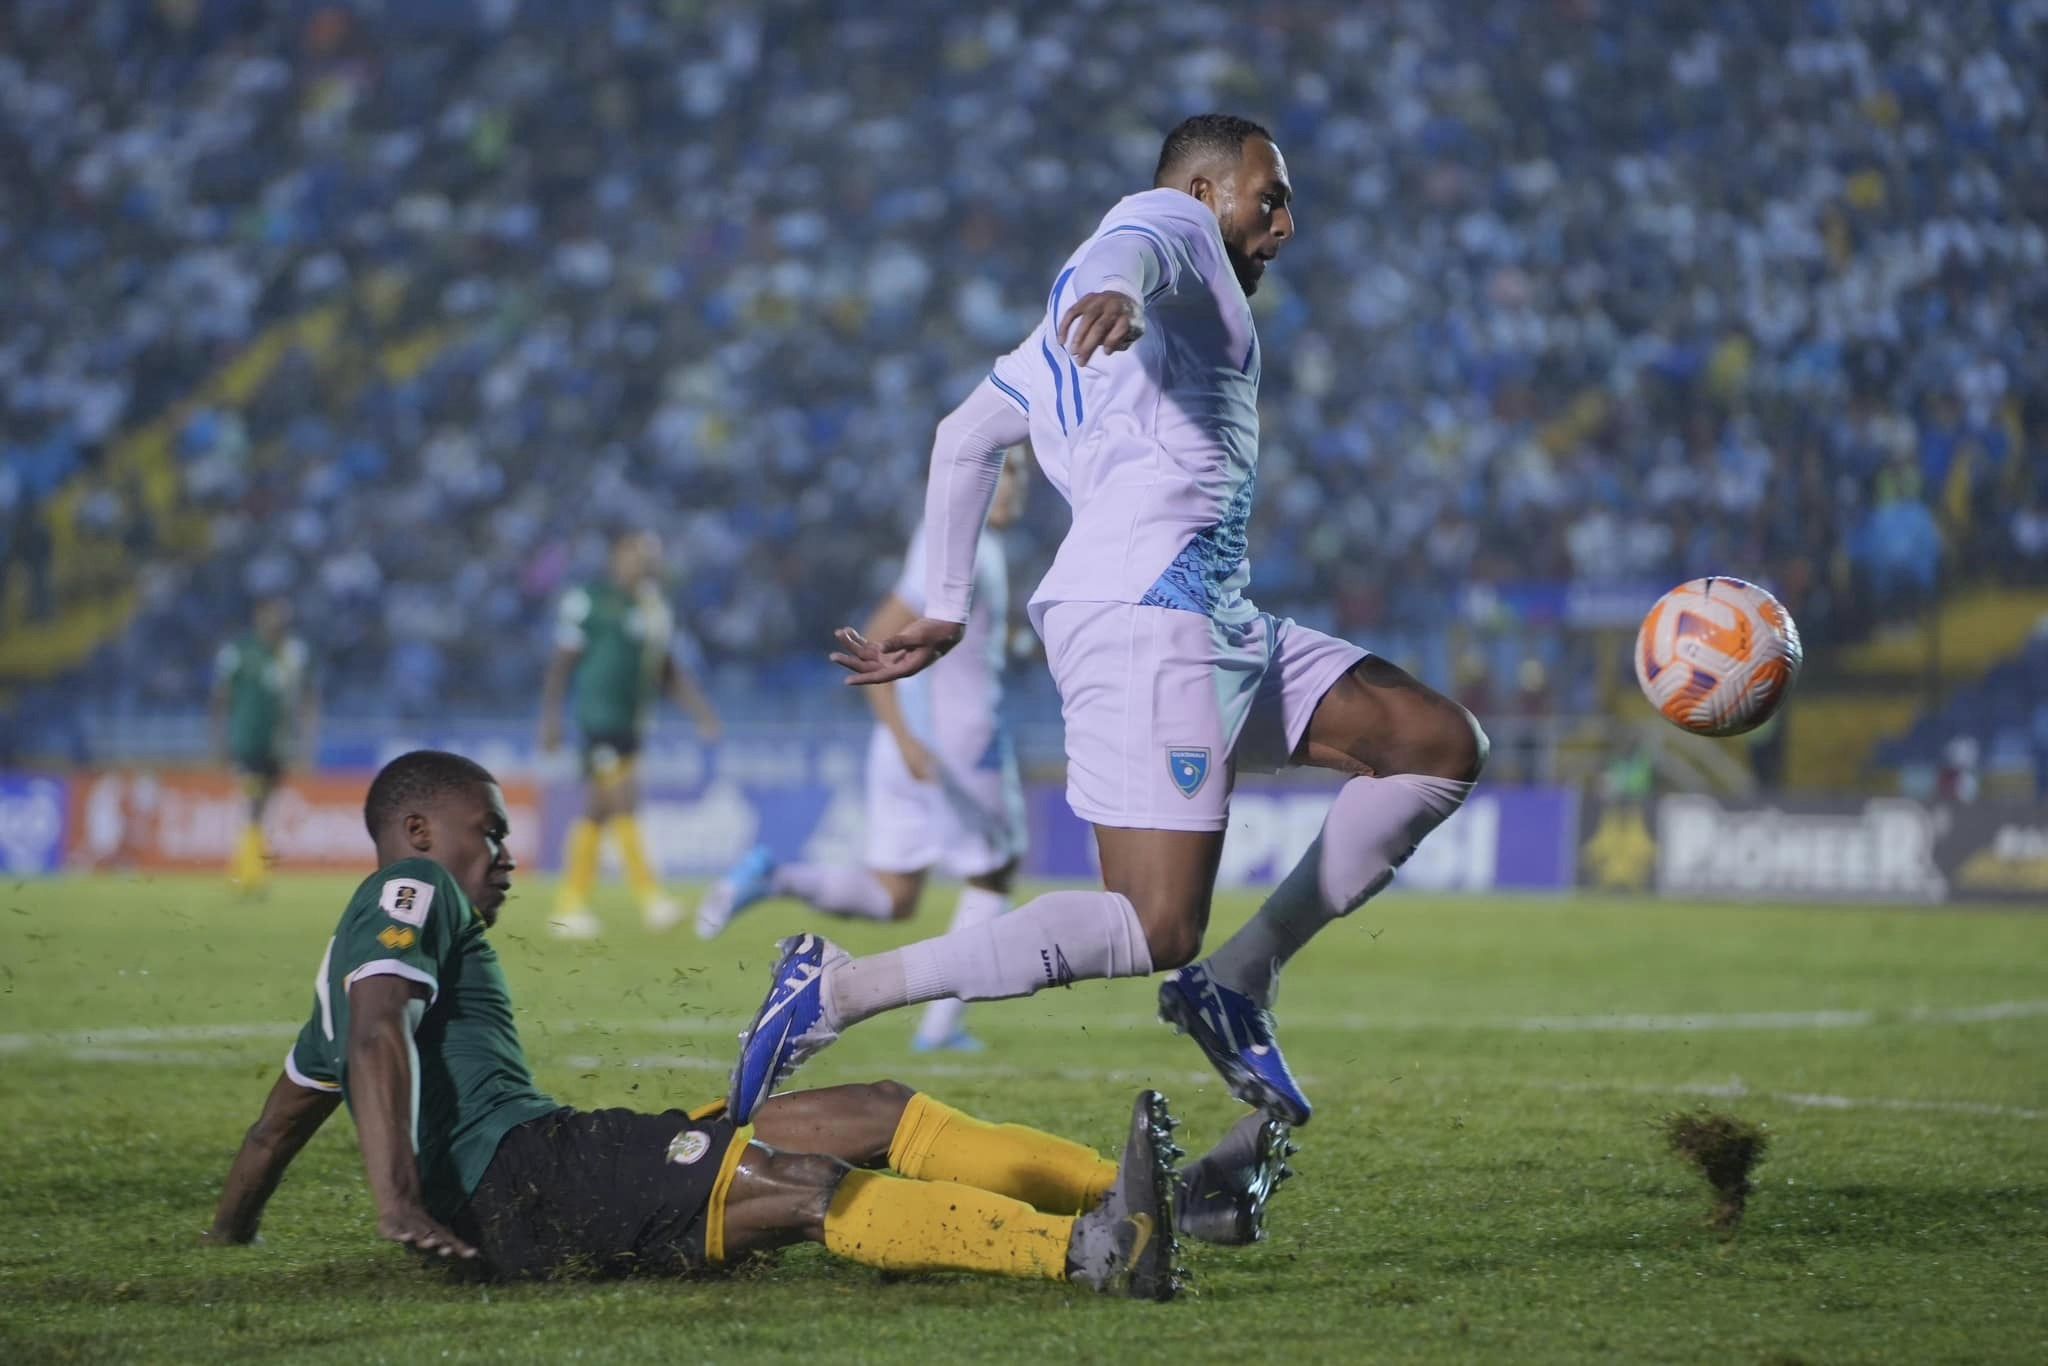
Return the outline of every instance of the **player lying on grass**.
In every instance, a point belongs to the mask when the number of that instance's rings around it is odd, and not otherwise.
[[[745,908],[768,897],[796,897],[827,915],[901,921],[914,913],[932,867],[964,882],[950,927],[953,932],[983,924],[1009,909],[1010,887],[1028,835],[1016,753],[1001,722],[1002,675],[1009,627],[1009,588],[1000,532],[1020,515],[1025,501],[1028,455],[1021,449],[1008,453],[976,556],[974,601],[961,644],[924,674],[866,690],[875,718],[866,767],[867,866],[777,862],[766,845],[755,849],[708,891],[696,914],[699,935],[714,938]],[[922,527],[913,535],[895,589],[879,604],[865,627],[869,637],[884,640],[921,616],[924,602],[925,538]],[[916,1051],[978,1051],[979,1045],[964,1029],[965,1004],[949,996],[928,1003],[913,1042]]]
[[[566,1109],[538,1091],[519,1042],[507,986],[488,938],[512,881],[503,794],[486,770],[456,755],[420,750],[391,761],[372,783],[364,812],[381,867],[354,895],[319,965],[312,1013],[229,1171],[208,1240],[246,1244],[291,1160],[343,1100],[353,1113],[382,1237],[440,1256],[475,1260],[496,1277],[689,1272],[722,1265],[739,1256],[810,1239],[863,1264],[901,1272],[954,1270],[1065,1281],[1152,1299],[1175,1292],[1171,1121],[1157,1093],[1140,1095],[1121,1167],[1070,1141],[1015,1125],[989,1125],[893,1082],[789,1094],[759,1108],[752,1127],[736,1125],[719,1104],[654,1114]],[[1265,1198],[1282,1173],[1274,1129],[1244,1127],[1179,1181],[1211,1232],[1242,1242],[1256,1235]]]

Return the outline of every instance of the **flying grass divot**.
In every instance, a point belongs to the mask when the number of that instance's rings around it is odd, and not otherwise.
[[[1740,1227],[1748,1198],[1755,1189],[1750,1177],[1768,1147],[1769,1137],[1763,1126],[1701,1109],[1695,1112],[1676,1112],[1666,1115],[1660,1124],[1671,1149],[1703,1174],[1714,1194],[1714,1201],[1709,1218],[1711,1226],[1731,1238]]]

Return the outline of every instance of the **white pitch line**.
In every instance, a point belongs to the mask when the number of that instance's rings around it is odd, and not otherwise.
[[[912,1076],[975,1080],[988,1079],[1070,1081],[1111,1084],[1166,1083],[1193,1086],[1220,1084],[1220,1077],[1207,1070],[1163,1074],[1154,1070],[1079,1068],[1061,1065],[1033,1068],[998,1062],[944,1062],[909,1056],[884,1065],[880,1070]],[[692,1055],[647,1055],[624,1059],[607,1059],[592,1055],[571,1055],[560,1061],[572,1070],[587,1072],[616,1068],[628,1070],[729,1072],[731,1063]],[[1306,1085],[1314,1085],[1316,1077],[1298,1077]]]
[[[82,1048],[105,1045],[206,1042],[257,1039],[282,1039],[295,1037],[299,1027],[272,1022],[265,1023],[113,1028],[9,1034],[0,1035],[0,1054],[27,1052],[45,1049]]]
[[[2048,1110],[1971,1101],[1881,1097],[1854,1097],[1822,1093],[1755,1091],[1737,1077],[1725,1082],[1573,1082],[1525,1078],[1517,1080],[1488,1079],[1484,1086],[1568,1094],[1625,1093],[1639,1095],[1687,1095],[1726,1100],[1752,1098],[1801,1108],[1840,1111],[1916,1112],[2037,1121],[2048,1120]],[[992,1061],[946,1062],[909,1057],[888,1064],[886,1070],[910,1076],[963,1080],[1051,1080],[1109,1085],[1160,1084],[1201,1087],[1217,1084],[1219,1079],[1209,1071],[1162,1073],[1152,1070],[1079,1068],[1064,1065],[1033,1068]],[[660,1054],[613,1060],[586,1053],[562,1057],[560,1064],[574,1071],[678,1071],[726,1073],[730,1064],[708,1056]],[[133,1063],[160,1066],[209,1066],[233,1060],[197,1051],[95,1046],[66,1046],[59,1050],[69,1061],[88,1063]],[[288,1037],[296,1031],[251,1027],[215,1027],[202,1038]],[[1441,1075],[1433,1079],[1432,1090],[1472,1084]],[[1305,1086],[1315,1087],[1321,1078],[1306,1073],[1299,1078]],[[147,1042],[136,1030],[125,1031],[136,1042]]]
[[[2048,1016],[2048,1000],[2019,1000],[1958,1007],[1916,1007],[1894,1011],[1866,1009],[1803,1011],[1471,1017],[1379,1017],[1361,1014],[1308,1012],[1285,1014],[1283,1024],[1304,1030],[1383,1031],[1442,1031],[1640,1033],[1853,1029],[1906,1024],[1977,1024]],[[293,1038],[298,1027],[277,1022],[203,1025],[135,1027],[0,1034],[0,1055],[124,1044],[184,1043]],[[532,1032],[536,1039],[593,1032],[701,1037],[733,1036],[740,1020],[693,1016],[622,1021],[569,1020],[538,1025]],[[1129,1014],[1085,1020],[1088,1025],[1108,1029],[1136,1029],[1156,1026],[1155,1016]]]
[[[1612,1092],[1646,1095],[1680,1094],[1727,1100],[1750,1098],[1805,1108],[1838,1111],[1872,1110],[1958,1114],[1991,1118],[2009,1118],[2036,1121],[2048,1119],[2048,1111],[1983,1102],[1885,1097],[1856,1097],[1819,1093],[1756,1091],[1737,1077],[1724,1082],[1661,1083],[1647,1082],[1562,1082],[1527,1079],[1505,1084],[1569,1094]]]
[[[1972,1101],[1853,1097],[1814,1093],[1753,1091],[1735,1077],[1726,1082],[1657,1083],[1645,1082],[1566,1082],[1527,1079],[1505,1082],[1488,1081],[1483,1085],[1571,1094],[1614,1092],[1647,1095],[1691,1095],[1723,1099],[1754,1098],[1798,1107],[1839,1111],[1872,1110],[1939,1113],[2036,1121],[2048,1119],[2048,1111]],[[884,1068],[911,1076],[974,1080],[1017,1080],[1040,1079],[1111,1085],[1164,1084],[1200,1087],[1219,1083],[1214,1073],[1206,1071],[1161,1074],[1155,1071],[1063,1067],[1032,1068],[993,1061],[949,1063],[905,1058]],[[625,1070],[726,1072],[728,1064],[708,1058],[688,1055],[648,1055],[613,1061],[592,1055],[574,1055],[562,1061],[572,1069],[591,1073],[617,1067]],[[1304,1075],[1298,1079],[1307,1087],[1315,1086],[1320,1078]],[[1434,1090],[1453,1083],[1451,1078],[1437,1078]]]

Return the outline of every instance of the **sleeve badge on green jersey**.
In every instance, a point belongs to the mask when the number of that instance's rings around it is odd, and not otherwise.
[[[435,893],[433,887],[417,880],[400,878],[387,881],[382,888],[379,905],[394,920],[417,927],[425,925]]]
[[[411,929],[396,925],[386,927],[376,938],[390,951],[401,952],[412,947],[416,941],[416,933]]]

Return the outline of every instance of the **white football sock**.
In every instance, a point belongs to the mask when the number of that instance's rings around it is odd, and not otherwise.
[[[1353,778],[1341,789],[1316,840],[1252,919],[1208,958],[1207,967],[1218,982],[1247,993],[1262,1004],[1271,1004],[1280,967],[1328,923],[1343,917],[1384,888],[1422,839],[1458,809],[1474,783],[1418,775]]]
[[[892,903],[888,891],[867,869],[851,866],[804,864],[778,865],[770,877],[770,888],[776,895],[800,898],[818,911],[833,915],[886,921],[892,918]]]
[[[1007,894],[970,886],[962,889],[948,933],[983,925],[1010,908],[1010,900]],[[931,1001],[925,1008],[916,1037],[919,1042],[931,1046],[943,1044],[962,1029],[966,1004],[953,996]]]
[[[1062,891],[1050,893],[985,923],[845,963],[826,974],[823,989],[826,1023],[838,1030],[899,1006],[950,997],[973,1001],[1027,996],[1045,987],[1078,981],[1147,975],[1152,964],[1143,929],[1128,898],[1109,892]]]

